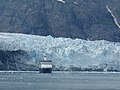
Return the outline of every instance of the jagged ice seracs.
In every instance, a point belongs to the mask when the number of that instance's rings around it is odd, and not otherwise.
[[[112,67],[115,69],[116,69],[120,70],[120,43],[111,42],[102,40],[90,41],[88,39],[88,41],[80,39],[74,39],[59,37],[60,38],[55,38],[51,36],[46,36],[28,35],[24,34],[6,33],[0,33],[0,50],[8,50],[12,51],[19,50],[25,50],[31,58],[30,59],[29,63],[31,62],[33,65],[36,61],[44,59],[43,58],[44,54],[46,54],[47,58],[53,61],[53,64],[57,66],[63,66],[67,68],[71,66],[86,68],[87,67],[91,67],[106,68]],[[105,66],[106,65],[108,66]]]

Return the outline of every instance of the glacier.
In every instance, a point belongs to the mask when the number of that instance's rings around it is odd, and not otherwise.
[[[77,39],[63,38],[64,37],[55,38],[51,36],[46,36],[28,35],[24,34],[8,33],[2,33],[1,31],[0,36],[0,50],[9,51],[23,50],[26,51],[31,58],[30,59],[28,62],[30,64],[36,64],[36,62],[43,59],[44,55],[46,55],[48,59],[52,60],[54,65],[57,67],[63,67],[66,69],[68,69],[70,67],[74,67],[89,68],[93,68],[93,69],[97,68],[108,69],[112,69],[120,71],[120,43],[116,42],[111,42],[103,40],[90,41],[88,40]]]

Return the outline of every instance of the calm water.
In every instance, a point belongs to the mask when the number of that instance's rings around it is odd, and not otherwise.
[[[120,73],[92,73],[74,72],[54,72],[51,74],[40,74],[37,72],[0,72],[0,90],[120,90]]]

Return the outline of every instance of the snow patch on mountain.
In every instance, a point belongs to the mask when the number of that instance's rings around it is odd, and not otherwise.
[[[116,18],[108,6],[106,4],[106,7],[108,11],[114,19],[114,21],[118,28],[120,28],[120,26]]]
[[[65,1],[63,0],[56,0],[59,2],[65,3]]]
[[[53,61],[53,64],[57,66],[61,66],[68,67],[72,66],[85,68],[88,67],[94,67],[101,68],[99,67],[106,68],[110,68],[119,69],[120,71],[120,43],[116,43],[102,40],[100,41],[89,41],[78,39],[62,38],[63,37],[58,38],[54,38],[51,36],[46,36],[48,37],[43,36],[31,35],[20,34],[10,33],[0,33],[0,50],[8,50],[12,51],[17,50],[25,50],[31,58],[30,62],[34,63],[39,60],[42,60],[45,53],[47,57],[47,58]]]
[[[72,2],[77,5],[79,3],[76,2]]]

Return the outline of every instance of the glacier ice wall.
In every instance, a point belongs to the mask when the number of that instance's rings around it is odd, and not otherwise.
[[[82,68],[90,67],[94,67],[94,66],[106,68],[107,67],[111,67],[116,69],[116,68],[120,70],[120,43],[116,43],[102,40],[96,41],[89,41],[78,39],[72,40],[74,39],[66,38],[54,38],[50,36],[44,37],[45,36],[27,35],[23,34],[5,33],[0,33],[0,50],[8,50],[12,51],[17,50],[23,50],[27,51],[31,58],[29,59],[31,59],[29,63],[34,63],[39,60],[42,60],[45,53],[47,57],[47,58],[53,61],[53,63],[57,66],[61,66],[68,67],[72,65],[78,67],[84,67]]]

